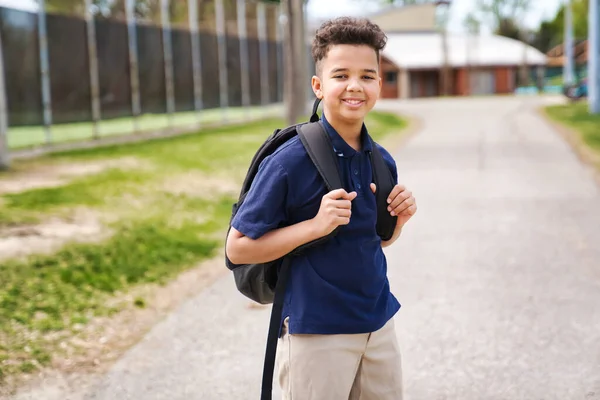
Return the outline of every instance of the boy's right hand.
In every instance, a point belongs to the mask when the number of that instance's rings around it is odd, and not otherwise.
[[[347,192],[343,189],[338,189],[330,192],[323,196],[318,214],[313,220],[320,237],[328,235],[336,228],[341,225],[346,225],[350,222],[351,212],[351,203],[358,194],[355,192]]]

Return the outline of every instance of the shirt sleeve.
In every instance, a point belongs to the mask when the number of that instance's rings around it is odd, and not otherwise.
[[[398,185],[398,175],[396,162],[389,152],[384,148],[378,144],[376,144],[376,145],[382,156],[386,164],[389,168],[392,174],[393,179],[396,185],[397,183]]]
[[[251,187],[233,219],[231,225],[242,234],[253,239],[258,239],[266,233],[281,226],[287,219],[288,178],[286,172],[279,162],[272,157],[267,157],[260,165]]]

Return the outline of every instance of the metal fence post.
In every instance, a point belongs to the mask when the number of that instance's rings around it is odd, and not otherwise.
[[[161,0],[161,15],[163,39],[164,65],[165,71],[166,98],[169,123],[169,127],[172,127],[175,108],[174,93],[173,70],[173,59],[171,35],[171,30],[169,10],[169,0]]]
[[[2,40],[2,33],[0,30],[0,170],[8,169],[10,166],[10,159],[9,154],[7,133],[8,127],[8,114],[5,90],[5,82]]]
[[[38,32],[39,46],[40,68],[42,91],[42,101],[44,117],[44,123],[46,142],[49,145],[52,141],[52,134],[51,130],[52,120],[52,115],[49,68],[48,45],[47,37],[46,20],[45,0],[39,0],[38,19]]]
[[[190,30],[191,38],[191,45],[193,68],[194,94],[195,108],[197,112],[199,125],[201,123],[201,114],[198,112],[203,109],[202,90],[201,58],[201,56],[198,23],[198,13],[197,0],[188,0]]]
[[[215,0],[216,34],[217,32],[218,47],[219,69],[220,93],[220,105],[222,114],[223,122],[227,122],[228,95],[227,59],[226,61],[227,54],[225,30],[225,21],[223,0]]]
[[[141,109],[139,87],[138,62],[137,49],[137,35],[136,28],[135,5],[135,0],[126,0],[126,16],[128,29],[129,51],[130,78],[132,109],[134,128],[135,133],[139,132],[139,124],[138,117],[141,113]]]
[[[276,18],[276,23],[277,63],[277,80],[278,100],[283,101],[283,42],[283,27],[282,20],[284,17],[281,5],[277,5]]]
[[[257,7],[257,24],[259,40],[260,75],[261,89],[261,104],[264,106],[268,104],[269,91],[268,74],[268,48],[266,28],[266,11],[264,2],[258,2]]]
[[[593,114],[600,114],[600,0],[590,0],[589,13],[589,30],[588,51],[589,55],[588,62],[588,75],[589,105],[589,112]]]
[[[91,10],[92,6],[92,0],[85,0],[85,11],[87,30],[87,39],[89,63],[91,98],[92,118],[94,123],[93,130],[93,135],[95,139],[99,139],[99,121],[101,117],[101,113],[99,95],[98,59],[97,56],[96,33],[94,17]]]
[[[242,102],[245,112],[245,117],[248,119],[250,115],[250,89],[249,84],[248,37],[246,19],[246,0],[237,0],[237,12],[238,34],[240,42],[240,55],[241,77],[242,98]]]
[[[575,83],[574,76],[574,53],[573,22],[572,7],[571,0],[567,0],[565,4],[565,10],[564,21],[565,25],[564,30],[564,53],[565,61],[563,67],[563,82],[564,86],[570,86]]]

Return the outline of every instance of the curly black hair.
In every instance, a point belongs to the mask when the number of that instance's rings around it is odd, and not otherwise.
[[[346,44],[355,45],[367,45],[375,50],[378,60],[380,51],[384,48],[387,42],[387,37],[380,27],[369,20],[365,18],[341,17],[329,20],[322,24],[316,32],[312,45],[312,56],[317,67],[317,71],[320,72],[320,61],[326,57],[329,50],[332,45]]]

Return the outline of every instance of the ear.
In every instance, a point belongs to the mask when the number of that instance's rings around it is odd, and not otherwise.
[[[311,80],[311,84],[313,91],[315,95],[318,99],[322,99],[323,98],[322,87],[322,83],[319,77],[315,75],[316,76],[313,76]]]

